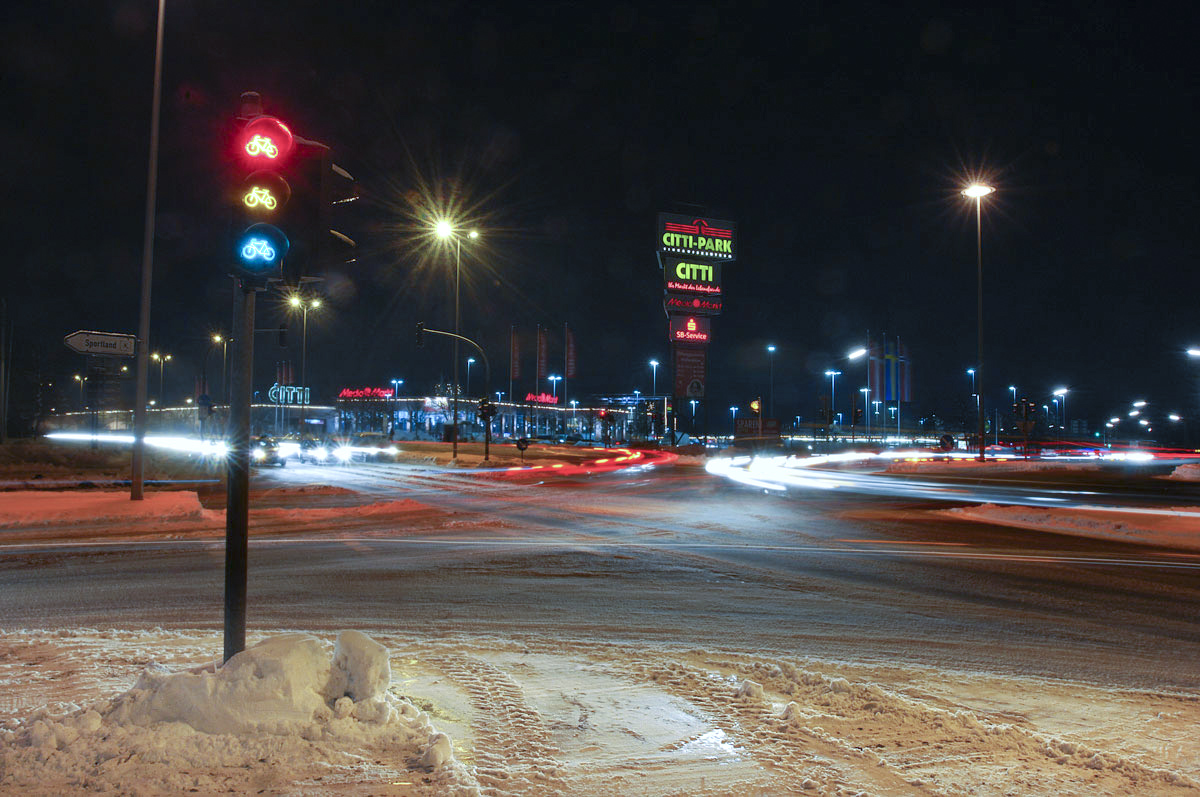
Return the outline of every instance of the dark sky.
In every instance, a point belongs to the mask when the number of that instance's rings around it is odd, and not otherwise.
[[[399,376],[420,392],[448,374],[446,347],[414,348],[412,325],[451,326],[449,259],[421,248],[410,217],[414,197],[451,197],[485,233],[479,255],[463,253],[463,330],[486,341],[498,388],[505,389],[508,329],[570,323],[577,332],[581,376],[572,394],[650,390],[649,359],[669,360],[653,234],[655,213],[688,203],[740,225],[740,260],[725,269],[726,313],[715,320],[710,389],[720,412],[767,389],[767,343],[774,343],[777,414],[812,416],[829,367],[870,332],[902,336],[912,352],[915,408],[957,420],[967,402],[976,328],[975,218],[958,192],[968,175],[983,174],[999,189],[984,205],[986,399],[1007,407],[1010,383],[1041,403],[1055,386],[1071,387],[1070,415],[1097,421],[1137,399],[1200,415],[1200,366],[1181,351],[1200,342],[1196,157],[1197,79],[1191,53],[1193,22],[1126,4],[726,4],[193,2],[168,0],[152,345],[176,356],[166,372],[169,393],[189,394],[210,333],[230,325],[230,281],[223,266],[228,228],[222,155],[240,91],[255,90],[298,134],[330,144],[335,160],[357,176],[362,199],[345,225],[361,245],[356,263],[326,271],[327,312],[309,318],[308,369],[319,399],[346,385],[379,385]],[[15,326],[19,367],[68,378],[81,364],[60,343],[75,328],[136,332],[153,59],[154,2],[45,4],[5,13],[6,196],[5,296]],[[274,359],[299,359],[298,321],[289,353],[260,338],[256,386],[270,386]],[[260,327],[280,324],[276,298],[260,298]]]

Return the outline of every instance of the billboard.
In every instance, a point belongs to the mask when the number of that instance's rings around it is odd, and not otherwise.
[[[731,221],[665,213],[659,213],[657,223],[657,247],[659,252],[683,258],[700,258],[708,260],[727,261],[736,260],[737,248],[736,224]]]
[[[664,297],[664,309],[669,314],[685,313],[697,315],[706,315],[711,316],[720,314],[722,307],[722,299],[718,297],[704,297],[680,295],[669,293]]]

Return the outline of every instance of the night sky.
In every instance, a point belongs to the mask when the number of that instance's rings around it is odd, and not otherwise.
[[[309,316],[308,371],[317,401],[330,401],[340,386],[384,385],[400,377],[418,394],[449,377],[449,348],[435,340],[415,348],[413,323],[452,327],[451,255],[428,247],[416,218],[429,201],[458,209],[484,236],[463,258],[463,332],[486,342],[496,389],[507,389],[507,339],[511,324],[527,336],[523,394],[532,387],[531,334],[536,324],[576,330],[580,372],[572,396],[650,390],[650,358],[669,361],[653,226],[657,211],[694,212],[739,223],[740,260],[724,269],[725,313],[714,321],[710,382],[714,420],[768,388],[767,343],[774,343],[777,415],[814,415],[827,367],[841,368],[839,410],[864,369],[837,360],[873,332],[902,337],[913,359],[914,412],[940,414],[955,429],[970,404],[967,368],[975,364],[975,234],[973,206],[957,194],[971,176],[983,176],[998,190],[984,202],[985,400],[1008,408],[1010,383],[1042,404],[1056,386],[1071,388],[1069,414],[1096,423],[1135,399],[1200,416],[1200,363],[1182,352],[1200,343],[1197,174],[1193,145],[1200,97],[1192,53],[1194,22],[1129,4],[969,5],[729,4],[168,2],[151,347],[175,356],[165,374],[168,396],[190,395],[211,332],[229,329],[227,167],[222,158],[240,92],[254,89],[298,134],[330,144],[336,161],[357,177],[362,199],[339,225],[360,242],[356,262],[322,270],[326,312]],[[76,328],[136,333],[153,65],[155,2],[50,3],[7,12],[4,26],[6,191],[5,297],[15,336],[14,407],[36,374],[65,381],[83,365],[60,341]],[[259,337],[255,387],[263,391],[274,381],[273,361],[300,358],[298,319],[287,352]],[[260,328],[282,323],[277,297],[260,297]]]

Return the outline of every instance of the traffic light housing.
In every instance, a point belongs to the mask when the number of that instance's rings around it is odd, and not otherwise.
[[[258,287],[280,278],[295,285],[326,267],[336,249],[352,249],[357,245],[350,237],[333,229],[332,209],[358,197],[353,189],[354,177],[331,161],[329,146],[294,135],[284,121],[264,113],[262,99],[256,92],[244,92],[233,151],[234,171],[229,200],[234,210],[232,245],[233,273]]]
[[[863,408],[859,407],[854,407],[852,415],[852,425],[857,425],[863,422],[864,417],[864,413]]]
[[[497,407],[487,398],[485,397],[479,400],[478,413],[480,417],[486,420],[489,420],[497,414]]]
[[[425,330],[425,322],[417,322],[415,329],[415,342],[417,347],[423,347]]]

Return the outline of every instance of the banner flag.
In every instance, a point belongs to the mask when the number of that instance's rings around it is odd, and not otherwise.
[[[510,330],[510,372],[509,379],[510,383],[514,380],[519,379],[521,375],[521,366],[518,334],[513,326]]]
[[[537,329],[537,333],[536,354],[537,358],[536,371],[536,379],[538,388],[548,375],[548,343],[545,329],[539,325]]]
[[[568,379],[574,379],[577,375],[577,370],[576,349],[574,336],[568,325],[564,324],[565,336],[565,377]]]
[[[893,340],[885,340],[882,346],[872,343],[869,353],[869,362],[872,400],[887,402],[899,401],[904,402],[911,402],[911,366],[907,346],[897,338]]]

